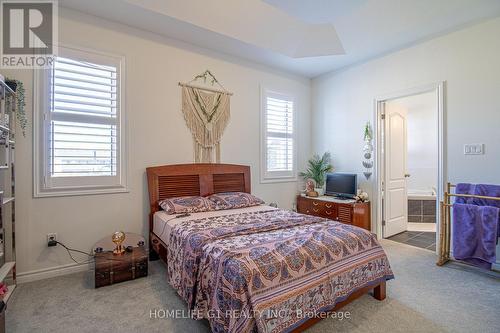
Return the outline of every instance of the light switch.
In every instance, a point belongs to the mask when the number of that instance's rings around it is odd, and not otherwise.
[[[464,147],[464,154],[467,155],[480,155],[484,154],[484,144],[465,144]]]

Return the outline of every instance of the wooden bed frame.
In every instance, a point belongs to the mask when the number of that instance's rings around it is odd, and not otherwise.
[[[207,196],[215,193],[230,192],[242,192],[251,193],[250,167],[241,165],[199,163],[201,164],[181,164],[152,167],[146,168],[148,183],[150,204],[149,227],[149,238],[150,260],[155,260],[159,258],[166,262],[167,247],[165,243],[153,233],[153,216],[159,209],[159,202],[166,198],[182,196]]]
[[[159,201],[166,198],[182,196],[205,196],[216,193],[229,192],[242,192],[251,193],[250,166],[227,164],[178,164],[153,167],[147,168],[147,175],[150,201],[149,234],[150,260],[162,259],[167,264],[167,245],[153,233],[153,216],[159,209]],[[375,285],[358,290],[341,302],[337,303],[335,307],[328,312],[336,311],[356,299],[373,290],[373,296],[378,300],[384,300],[386,296],[386,282],[383,281]],[[322,317],[318,317],[308,320],[292,332],[300,332],[319,321]]]

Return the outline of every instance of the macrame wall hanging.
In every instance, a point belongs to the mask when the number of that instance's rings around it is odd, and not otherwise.
[[[182,110],[187,126],[190,130],[193,136],[194,152],[194,157],[195,163],[220,163],[220,142],[224,131],[230,119],[230,97],[233,94],[226,90],[208,69],[203,73],[198,75],[191,81],[187,83],[178,82],[182,89]],[[208,79],[211,87],[202,87],[193,83],[200,80],[206,84]],[[217,84],[219,88],[215,87]]]

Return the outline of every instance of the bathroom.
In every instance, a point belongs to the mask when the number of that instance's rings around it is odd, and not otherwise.
[[[406,103],[408,112],[407,117],[407,162],[408,164],[407,169],[410,176],[407,178],[408,200],[408,231],[436,232],[437,187],[438,171],[438,137],[436,120],[437,114],[435,95],[431,94],[422,94],[409,97],[399,103]]]
[[[437,213],[438,155],[438,102],[434,93],[424,93],[397,99],[393,101],[406,109],[407,139],[407,195],[408,199],[407,220],[407,230],[389,238],[389,239],[430,250],[435,250]]]

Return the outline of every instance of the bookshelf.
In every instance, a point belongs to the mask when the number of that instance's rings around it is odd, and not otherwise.
[[[7,284],[8,290],[0,299],[7,305],[10,298],[16,287],[15,237],[15,160],[14,152],[15,148],[16,98],[16,92],[8,86],[0,74],[0,282]]]

